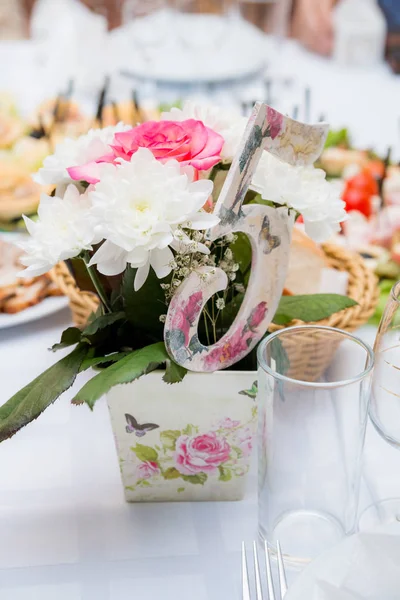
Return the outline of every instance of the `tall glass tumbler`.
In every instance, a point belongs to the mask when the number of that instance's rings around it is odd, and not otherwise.
[[[365,436],[370,388],[370,377],[374,361],[372,349],[358,338],[343,331],[327,327],[299,326],[281,330],[267,337],[260,345],[258,351],[259,375],[259,532],[274,551],[276,540],[280,541],[288,562],[301,566],[355,530],[362,455]]]

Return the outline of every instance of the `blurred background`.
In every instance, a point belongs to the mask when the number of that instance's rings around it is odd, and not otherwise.
[[[400,71],[400,1],[394,0],[0,0],[0,92],[12,95],[23,114],[32,114],[40,104],[55,98],[73,98],[85,114],[94,117],[99,114],[99,102],[110,107],[109,122],[120,116],[114,106],[121,102],[133,102],[148,110],[183,102],[187,97],[225,105],[235,105],[246,115],[255,100],[263,100],[289,115],[305,121],[328,120],[334,128],[350,128],[354,145],[373,148],[383,154],[390,145],[394,158],[400,153],[400,82],[396,73]]]

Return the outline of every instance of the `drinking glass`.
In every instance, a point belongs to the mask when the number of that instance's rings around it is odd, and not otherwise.
[[[400,448],[400,281],[392,287],[378,330],[374,346],[376,364],[372,380],[370,409],[369,410],[370,420],[381,439],[375,439],[373,431],[368,433],[368,459],[365,470],[365,477],[368,490],[373,502],[363,513],[360,518],[359,526],[360,530],[367,530],[379,525],[385,525],[394,521],[400,521],[400,456],[398,452]]]
[[[286,554],[286,560],[295,566],[301,566],[355,530],[362,454],[367,420],[371,373],[374,361],[372,349],[358,338],[346,332],[332,328],[315,326],[301,326],[283,329],[267,337],[258,348],[259,451],[259,533],[261,538],[267,541],[273,552],[278,538]]]

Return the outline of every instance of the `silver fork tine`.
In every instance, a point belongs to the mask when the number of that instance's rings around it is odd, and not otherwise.
[[[280,545],[279,541],[277,541],[277,547],[278,567],[279,577],[281,597],[283,599],[287,591],[287,584],[284,564]]]
[[[253,542],[254,562],[255,573],[256,585],[256,596],[257,600],[263,600],[261,582],[261,581],[258,556],[257,545],[255,541]]]
[[[266,567],[267,579],[267,583],[269,596],[269,600],[275,600],[275,595],[274,591],[272,574],[271,569],[270,556],[269,554],[267,542],[264,542],[265,558]]]
[[[242,600],[251,600],[250,595],[249,579],[248,572],[245,543],[242,541]]]

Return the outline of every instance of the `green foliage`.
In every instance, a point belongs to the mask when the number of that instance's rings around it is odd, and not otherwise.
[[[88,346],[80,343],[71,353],[56,363],[30,383],[15,394],[10,400],[0,407],[0,442],[12,436],[20,429],[36,418],[54,401],[73,384],[88,350]]]
[[[220,465],[218,468],[220,474],[219,476],[219,480],[225,482],[230,481],[232,478],[232,474],[231,470],[227,468]]]
[[[176,442],[179,437],[180,437],[181,433],[179,430],[165,430],[167,431],[163,431],[160,435],[160,440],[164,448],[168,450],[175,450],[176,446]]]
[[[87,403],[92,410],[96,401],[113,387],[118,384],[129,383],[143,375],[148,373],[160,367],[163,363],[167,363],[167,370],[171,362],[163,342],[158,342],[130,353],[99,373],[83,386],[72,401],[75,404]]]
[[[374,315],[370,318],[369,323],[378,326],[383,314],[385,307],[393,286],[396,281],[389,279],[384,279],[379,282],[379,288],[380,292],[379,301]]]
[[[201,472],[195,475],[181,475],[183,480],[189,483],[194,484],[198,484],[203,485],[207,481],[208,477],[206,473]]]
[[[251,244],[248,236],[243,233],[239,232],[234,234],[237,236],[237,240],[231,243],[230,246],[236,261],[239,264],[240,270],[243,275],[247,272],[251,265],[252,253]]]
[[[130,352],[126,352],[114,353],[104,356],[89,356],[90,352],[89,352],[87,357],[84,360],[80,368],[80,372],[84,371],[90,368],[105,366],[105,367],[117,362],[123,358],[130,354]],[[93,348],[90,350],[94,350]]]
[[[92,336],[104,328],[109,327],[117,322],[125,319],[125,312],[115,312],[99,316],[90,322],[83,331],[82,334],[83,337],[88,337]]]
[[[181,473],[175,468],[173,467],[171,467],[162,473],[164,479],[169,480],[177,479],[181,477]]]
[[[145,284],[140,290],[134,292],[134,282],[136,270],[128,267],[125,272],[123,279],[121,290],[121,294],[127,319],[134,326],[135,330],[140,331],[146,330],[152,336],[154,340],[161,340],[163,337],[163,325],[158,318],[167,312],[165,301],[164,293],[160,286],[163,280],[159,280],[152,269],[151,269]]]
[[[61,349],[77,344],[81,339],[81,332],[79,328],[73,327],[69,327],[62,333],[61,340],[59,343],[53,345],[51,349],[54,352]]]
[[[173,361],[167,358],[166,363],[166,370],[165,374],[163,378],[164,382],[168,384],[172,384],[181,382],[187,373],[187,369],[179,365]]]
[[[136,446],[130,448],[136,455],[139,460],[143,462],[157,462],[158,458],[157,451],[152,447],[140,444],[136,444]]]
[[[358,304],[353,299],[337,294],[316,294],[312,295],[283,296],[280,301],[278,308],[273,319],[274,324],[283,325],[291,322],[292,320],[297,319],[307,322],[319,321],[326,318],[335,313]]]
[[[192,436],[198,434],[198,427],[195,426],[191,424],[189,424],[182,430],[182,434],[185,435]]]
[[[326,139],[325,148],[341,146],[345,148],[350,148],[351,145],[348,130],[345,128],[338,130],[330,130]]]

